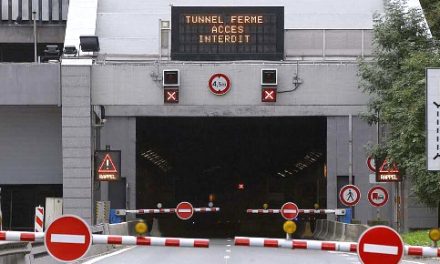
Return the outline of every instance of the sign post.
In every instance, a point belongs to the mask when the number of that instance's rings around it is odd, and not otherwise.
[[[64,215],[53,222],[49,225],[45,233],[44,240],[48,253],[57,260],[63,262],[69,262],[77,260],[81,258],[86,254],[90,247],[92,242],[92,235],[89,227],[86,222],[77,216],[71,215]]]

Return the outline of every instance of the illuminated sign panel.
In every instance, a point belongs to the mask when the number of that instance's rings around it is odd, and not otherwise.
[[[284,7],[172,7],[172,39],[171,58],[174,60],[204,60],[208,61],[213,60],[219,61],[230,60],[283,60],[284,44]]]
[[[95,166],[96,176],[97,180],[104,181],[116,181],[120,179],[121,175],[121,151],[115,150],[109,151],[95,151]]]

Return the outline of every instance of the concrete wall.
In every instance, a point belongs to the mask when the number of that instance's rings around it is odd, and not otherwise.
[[[327,181],[327,208],[336,208],[338,199],[337,180],[337,176],[349,176],[349,120],[348,116],[341,116],[337,117],[327,117],[327,168],[328,172]],[[366,224],[368,220],[372,220],[376,219],[376,209],[370,205],[367,198],[367,194],[370,188],[375,185],[369,183],[369,176],[370,172],[366,164],[367,155],[366,148],[367,142],[376,142],[376,127],[370,126],[364,121],[357,116],[353,116],[353,175],[355,178],[354,183],[361,189],[361,199],[359,203],[355,208],[354,218],[362,221],[362,224]],[[382,184],[390,193],[390,197],[389,201],[380,211],[381,218],[393,222],[394,216],[393,212],[394,194],[392,184]]]
[[[112,149],[121,150],[121,169],[122,171],[121,176],[126,179],[126,183],[128,183],[130,192],[127,196],[129,209],[136,209],[136,131],[136,117],[109,117],[101,130],[101,149],[105,149],[105,145],[110,145]],[[111,183],[101,182],[101,200],[108,200],[108,188]]]
[[[0,90],[1,94],[0,99],[0,105],[60,105],[60,64],[43,64],[21,63],[5,63],[0,65]]]
[[[96,33],[100,38],[101,54],[148,55],[157,55],[159,51],[159,19],[170,21],[171,15],[170,5],[179,6],[285,6],[285,29],[306,29],[310,30],[321,29],[372,29],[374,12],[383,12],[383,0],[372,0],[368,1],[358,0],[354,1],[350,0],[329,1],[323,0],[264,0],[260,1],[248,0],[235,1],[231,0],[216,1],[212,0],[183,0],[165,1],[161,0],[151,1],[134,0],[121,2],[117,0],[99,1],[98,10]],[[344,47],[354,45],[350,38],[340,38]],[[146,26],[134,26],[132,25],[148,25]]]
[[[61,138],[61,109],[57,107],[0,106],[0,139],[0,184],[62,184],[62,179]]]
[[[63,163],[63,214],[74,214],[80,216],[88,223],[92,224],[92,150],[90,88],[90,66],[62,66],[62,135],[63,149],[62,153]]]
[[[110,106],[107,113],[112,116],[127,116],[140,115],[151,116],[174,115],[180,116],[189,115],[263,116],[270,115],[286,116],[299,115],[342,115],[350,113],[356,114],[364,110],[368,96],[358,89],[357,78],[357,64],[344,64],[308,63],[298,64],[298,75],[303,82],[295,91],[278,95],[276,103],[261,103],[260,69],[267,68],[278,68],[278,91],[289,90],[293,88],[292,80],[297,71],[297,64],[283,63],[267,63],[263,64],[239,63],[177,63],[161,64],[147,63],[145,64],[109,64],[93,66],[92,99],[92,104]],[[164,105],[163,92],[161,79],[163,69],[180,69],[181,80],[179,104],[175,105]],[[208,87],[208,80],[215,73],[223,73],[229,76],[232,84],[230,92],[223,96],[217,96],[211,93]]]
[[[1,43],[34,43],[33,30],[33,24],[23,24],[21,25],[11,24],[4,26],[0,26],[0,37]],[[37,38],[39,43],[64,43],[65,28],[65,24],[57,24],[43,25],[39,24],[37,27]]]

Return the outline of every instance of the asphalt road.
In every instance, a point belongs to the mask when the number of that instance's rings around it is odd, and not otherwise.
[[[298,263],[305,264],[351,264],[360,263],[356,254],[350,253],[320,251],[308,250],[294,250],[273,248],[235,247],[232,240],[211,240],[210,249],[198,248],[181,248],[159,247],[131,247],[123,248],[112,253],[80,262],[86,264],[107,264],[118,263],[139,264],[152,263],[159,264],[163,263],[196,264],[236,264],[240,263],[265,264],[269,263],[286,264]],[[411,258],[400,262],[403,264],[430,264],[439,263],[439,259],[417,259]]]

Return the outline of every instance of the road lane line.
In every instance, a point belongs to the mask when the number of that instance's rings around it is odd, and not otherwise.
[[[394,246],[379,245],[373,244],[364,244],[364,252],[369,253],[375,253],[393,255],[398,255],[398,247]]]
[[[61,243],[80,244],[85,244],[85,236],[83,235],[71,235],[55,234],[51,234],[51,242],[54,243]]]
[[[120,250],[104,255],[94,258],[88,261],[81,263],[84,264],[93,264],[104,259],[120,254],[132,249],[137,248],[135,247],[127,247],[129,248],[124,248]]]

